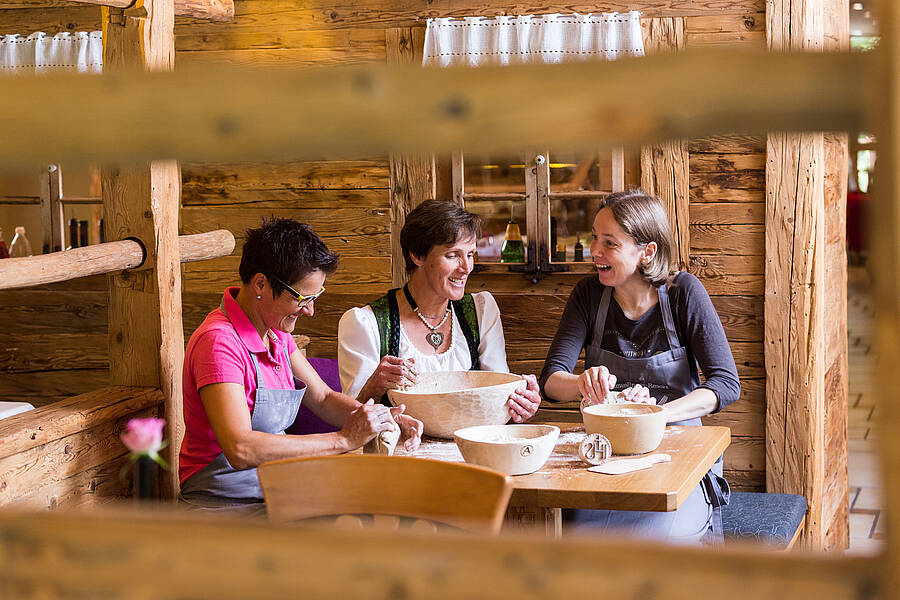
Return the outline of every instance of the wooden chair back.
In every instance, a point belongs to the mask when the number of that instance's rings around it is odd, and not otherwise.
[[[340,526],[363,527],[363,520],[356,515],[371,515],[375,526],[399,529],[402,517],[418,520],[410,527],[414,529],[437,530],[437,523],[469,531],[495,534],[499,532],[512,491],[512,481],[507,475],[483,467],[418,458],[368,455],[345,455],[341,456],[287,459],[265,463],[257,468],[270,520],[289,522],[325,517],[339,517],[336,524]]]

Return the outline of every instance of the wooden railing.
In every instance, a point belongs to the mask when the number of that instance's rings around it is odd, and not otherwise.
[[[139,268],[145,260],[145,248],[137,241],[127,239],[37,256],[8,259],[0,262],[0,290],[19,288],[71,280],[78,278],[130,269]],[[235,240],[233,234],[226,230],[218,230],[207,233],[179,236],[181,262],[192,262],[227,256],[234,252]]]

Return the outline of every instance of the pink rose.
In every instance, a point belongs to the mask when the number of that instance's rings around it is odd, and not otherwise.
[[[165,422],[163,419],[155,418],[136,418],[130,420],[127,425],[125,430],[120,434],[120,438],[129,451],[136,454],[148,454],[158,452],[162,446],[163,438],[163,429]]]

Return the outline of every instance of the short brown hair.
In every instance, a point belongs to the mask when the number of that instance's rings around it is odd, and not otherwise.
[[[424,257],[435,246],[455,243],[458,239],[477,238],[480,232],[482,221],[481,217],[469,212],[454,202],[442,200],[427,200],[414,209],[408,214],[400,235],[400,242],[405,262],[406,271],[409,273],[418,268],[411,256]]]
[[[600,209],[609,208],[615,220],[623,230],[628,235],[640,246],[644,246],[651,242],[656,242],[657,252],[647,265],[639,266],[640,273],[645,281],[657,287],[668,281],[673,273],[674,242],[667,211],[662,202],[656,197],[639,188],[633,188],[625,191],[613,193],[605,197],[600,205]]]
[[[248,283],[256,273],[263,273],[268,279],[274,295],[281,293],[285,288],[273,276],[285,282],[294,282],[319,269],[327,275],[333,274],[338,265],[338,256],[329,250],[322,239],[317,235],[309,225],[289,218],[263,218],[260,227],[248,229],[239,267],[239,273],[243,283]]]

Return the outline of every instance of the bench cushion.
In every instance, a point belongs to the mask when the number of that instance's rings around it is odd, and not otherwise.
[[[337,428],[320,419],[309,409],[305,403],[301,403],[295,422],[287,429],[285,433],[299,435],[335,432]],[[311,365],[317,373],[332,390],[341,391],[341,386],[337,359],[317,358],[307,358]]]
[[[792,494],[736,492],[731,494],[729,504],[722,509],[723,530],[726,541],[756,541],[772,547],[783,548],[787,547],[804,518],[807,510],[807,502],[803,496]]]

